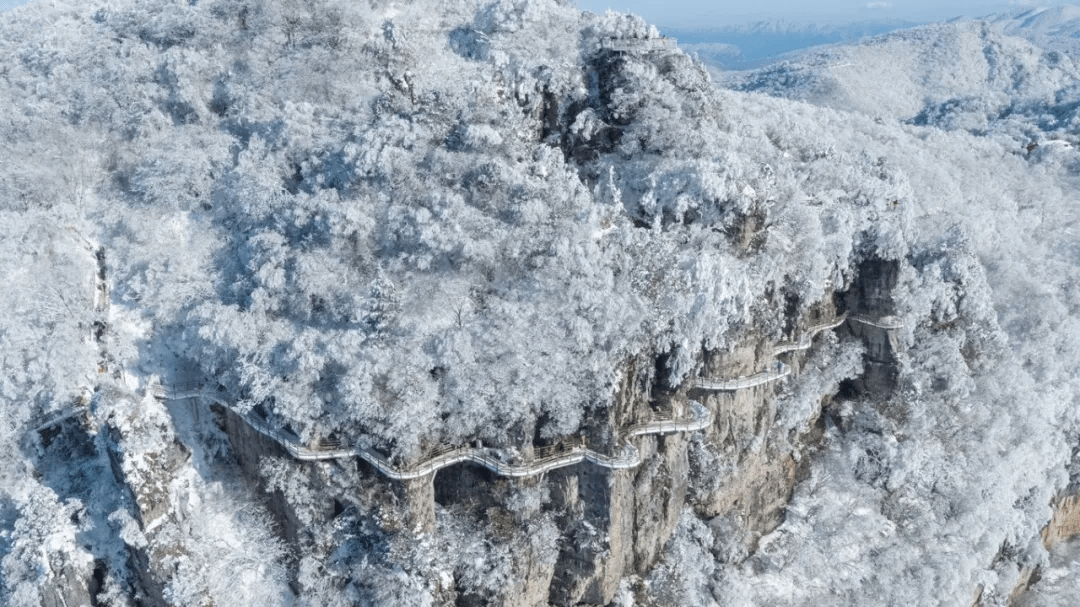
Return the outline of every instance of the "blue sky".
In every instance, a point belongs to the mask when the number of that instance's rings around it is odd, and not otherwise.
[[[577,0],[577,5],[583,9],[600,12],[608,8],[637,13],[653,23],[662,26],[678,26],[718,27],[729,24],[781,19],[798,23],[838,24],[873,19],[894,19],[923,22],[943,20],[961,16],[974,17],[1015,10],[1028,6],[1052,6],[1068,2],[1034,2],[1017,0],[753,0]]]

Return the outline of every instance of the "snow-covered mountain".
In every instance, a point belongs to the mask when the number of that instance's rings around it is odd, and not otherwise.
[[[1080,7],[1073,5],[1063,5],[1050,8],[1040,8],[989,18],[988,21],[1005,34],[1021,37],[1029,40],[1047,50],[1056,50],[1068,52],[1075,56],[1080,49]]]
[[[841,25],[795,23],[782,20],[775,20],[734,25],[715,28],[664,28],[663,33],[677,38],[682,49],[688,53],[695,53],[710,67],[731,70],[753,69],[781,60],[785,54],[811,47],[856,41],[860,39],[914,26],[916,23],[898,20],[881,20],[849,23]]]
[[[1037,120],[1031,113],[1059,111],[1053,108],[1074,103],[1076,59],[1070,54],[1054,53],[1023,39],[1003,33],[1001,28],[985,22],[976,21],[923,26],[850,45],[801,53],[784,62],[756,71],[723,74],[724,86],[746,91],[754,90],[872,116],[897,118],[921,124],[932,122],[949,129],[948,120],[958,121],[954,127],[977,130],[990,124],[1005,125],[1014,114],[1017,129]]]
[[[1072,600],[1079,462],[1080,252],[1076,246],[1078,59],[1059,41],[1072,15],[1068,9],[992,21],[930,25],[810,52],[714,82],[705,68],[636,16],[582,13],[561,0],[462,2],[121,1],[98,5],[58,0],[0,14],[0,219],[3,315],[0,324],[0,602],[13,605],[802,605],[1045,604]]]
[[[757,98],[766,114],[783,115],[788,104],[774,105],[777,99],[807,102],[856,127],[836,125],[861,134],[841,137],[846,151],[858,150],[889,163],[909,179],[920,208],[913,215],[914,232],[925,235],[944,229],[953,235],[941,243],[941,251],[959,247],[972,252],[985,272],[987,288],[983,295],[965,294],[964,301],[985,298],[992,305],[1013,365],[1035,369],[1040,385],[1073,385],[1078,367],[1074,352],[1078,310],[1070,286],[1076,279],[1075,199],[1080,189],[1077,152],[1078,58],[1070,42],[1075,10],[1069,7],[991,19],[924,26],[849,45],[809,51],[755,72],[723,75],[722,87],[770,96]],[[798,494],[774,540],[783,544],[765,560],[770,582],[745,569],[734,568],[728,581],[745,589],[763,603],[823,576],[813,556],[852,546],[833,532],[818,534],[813,530],[830,528],[819,516],[792,515],[797,512],[819,513],[853,496],[808,488],[802,499]],[[1016,535],[1001,546],[997,558],[1012,551],[1010,566],[999,561],[984,572],[973,597],[959,592],[945,603],[1072,605],[1080,595],[1075,582],[1075,549],[1071,543],[1056,545],[1048,557],[1040,546]],[[1035,442],[1058,436],[1074,441],[1075,400],[1070,395],[1055,405],[1037,395],[1041,389],[1024,389],[1012,399],[1019,413],[1009,422],[997,415],[998,390],[976,395],[997,381],[976,380],[958,401],[962,408],[985,406],[986,421],[1016,430],[1055,408],[1043,430],[1031,430]],[[987,465],[983,500],[1013,481],[1007,471],[1060,458],[1038,448],[1022,456],[1024,440],[995,434],[987,428],[969,435],[972,445],[994,445],[1000,455],[1021,456],[1029,464]],[[944,450],[933,465],[956,470],[956,478],[976,479],[961,457],[971,426],[942,441]],[[1076,459],[1057,459],[1070,478],[1055,499],[1062,513],[1046,529],[1076,516],[1066,496],[1077,492]],[[984,525],[962,516],[928,525],[935,542],[944,541],[943,530]],[[895,571],[901,561],[912,571],[932,559],[928,554],[910,561],[886,559],[881,568]],[[869,602],[868,585],[860,581],[845,604]],[[888,488],[880,505],[914,490],[897,484]],[[893,579],[880,592],[908,586],[899,578],[875,573],[870,579]],[[1050,578],[1033,584],[1030,573],[1044,566]],[[921,605],[932,601],[931,595],[912,593],[907,600]],[[912,458],[926,458],[926,443],[911,450]],[[838,577],[826,573],[830,592],[838,592]],[[970,558],[972,542],[954,552]],[[986,520],[1004,521],[1003,510],[992,516]],[[923,442],[906,433],[906,442]],[[960,365],[976,369],[968,359]]]

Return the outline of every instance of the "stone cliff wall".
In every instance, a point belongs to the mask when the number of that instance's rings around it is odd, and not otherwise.
[[[899,369],[897,355],[899,348],[894,332],[859,322],[850,322],[845,325],[847,333],[866,344],[866,353],[864,357],[864,375],[853,382],[852,386],[858,394],[872,394],[876,396],[891,394],[897,389]],[[894,315],[897,311],[891,295],[899,276],[899,262],[894,260],[868,259],[859,265],[859,279],[841,295],[842,309],[857,317],[878,319]]]
[[[681,511],[689,504],[701,518],[735,521],[748,555],[756,549],[757,540],[783,522],[784,510],[823,435],[820,410],[792,437],[776,424],[776,382],[731,392],[709,392],[666,384],[666,354],[648,352],[628,361],[612,407],[590,418],[580,430],[592,449],[610,452],[615,446],[615,430],[654,418],[657,412],[684,409],[693,398],[714,413],[714,425],[699,435],[640,436],[632,440],[643,458],[639,467],[615,471],[584,463],[551,471],[542,476],[516,480],[499,477],[479,466],[465,463],[444,468],[433,475],[406,482],[389,481],[362,460],[296,464],[308,470],[307,481],[327,496],[323,518],[329,521],[344,502],[375,514],[386,534],[436,533],[439,513],[472,519],[492,540],[514,547],[514,582],[493,594],[481,594],[456,580],[445,589],[445,580],[433,581],[446,604],[470,605],[610,604],[626,576],[645,576],[660,557],[677,524]],[[797,339],[810,327],[847,312],[874,318],[894,313],[890,290],[895,286],[898,263],[875,260],[862,263],[857,280],[843,293],[824,292],[820,301],[800,316],[788,311],[781,340]],[[891,394],[897,384],[897,344],[891,331],[849,321],[836,330],[841,339],[859,340],[866,345],[865,374],[843,387],[856,393]],[[774,362],[774,342],[751,329],[736,347],[722,352],[702,351],[698,357],[701,377],[735,377],[759,372]],[[219,413],[246,475],[256,479],[261,458],[286,455],[278,445],[251,429],[240,417],[224,409]],[[558,558],[550,564],[535,553],[525,530],[535,521],[527,517],[554,516],[560,533]],[[542,509],[527,516],[510,512],[506,504],[518,489],[543,484],[549,497]],[[289,542],[297,542],[303,529],[286,496],[275,492],[268,498]],[[783,354],[797,382],[805,350]],[[532,450],[524,428],[518,449]],[[821,407],[828,407],[835,395],[821,394]]]
[[[162,405],[151,398],[140,397],[142,415],[128,420],[110,420],[104,428],[106,451],[114,477],[118,485],[127,489],[133,502],[135,517],[145,541],[126,543],[130,569],[135,575],[141,604],[150,607],[169,605],[164,593],[177,560],[183,558],[186,553],[177,535],[165,530],[182,525],[184,514],[174,507],[174,483],[183,468],[189,465],[191,451],[175,438]],[[153,444],[153,449],[141,448]]]

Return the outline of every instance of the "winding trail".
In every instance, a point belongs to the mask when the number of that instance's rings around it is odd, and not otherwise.
[[[873,319],[862,316],[852,316],[848,319],[863,324],[886,330],[898,330],[905,326],[901,318],[894,316],[885,316],[878,319]]]
[[[814,338],[823,331],[835,329],[849,319],[849,315],[845,313],[829,321],[810,327],[803,333],[798,341],[790,342],[781,342],[775,346],[772,355],[776,357],[787,352],[810,349]]]
[[[846,321],[853,321],[886,330],[895,330],[903,327],[904,323],[899,317],[887,316],[880,319],[871,319],[866,317],[850,315],[845,313],[831,320],[809,327],[797,341],[779,343],[774,348],[772,354],[774,358],[786,353],[810,348],[814,338],[823,331],[835,329]],[[729,379],[696,378],[692,387],[702,390],[711,391],[735,391],[769,383],[790,375],[790,367],[782,361],[776,360],[766,370],[752,375]]]
[[[620,432],[616,442],[620,447],[618,455],[608,455],[589,449],[585,442],[568,441],[549,447],[537,448],[531,460],[514,463],[500,458],[497,450],[479,447],[458,447],[435,452],[432,456],[414,465],[406,467],[395,466],[384,456],[374,450],[357,447],[344,448],[331,444],[310,446],[302,443],[298,437],[274,428],[264,419],[252,412],[241,416],[253,429],[277,442],[295,458],[304,461],[315,461],[359,457],[393,480],[411,480],[431,474],[445,467],[464,462],[476,463],[501,476],[520,478],[540,474],[555,469],[588,461],[608,469],[624,469],[636,467],[642,461],[638,451],[628,440],[637,436],[697,431],[709,427],[713,420],[711,412],[699,403],[691,401],[692,416],[687,417],[673,416],[659,418],[625,428]],[[209,399],[225,407],[230,406],[218,394],[199,385],[191,385],[168,387],[157,385],[152,388],[153,396],[168,400],[177,400],[196,397]]]
[[[790,367],[781,361],[774,361],[767,370],[748,376],[743,376],[733,379],[722,379],[696,378],[692,387],[708,391],[735,391],[745,389],[772,382],[790,375]]]
[[[691,416],[662,415],[652,420],[621,429],[615,442],[618,446],[618,455],[608,455],[588,448],[585,437],[565,440],[559,444],[535,449],[531,460],[509,461],[499,449],[466,446],[447,448],[435,452],[426,459],[411,466],[396,466],[380,453],[363,447],[344,447],[333,441],[306,446],[295,434],[274,427],[264,418],[252,411],[240,415],[253,429],[275,441],[299,461],[316,461],[360,457],[390,479],[402,481],[420,478],[434,473],[443,468],[463,462],[470,462],[481,466],[500,476],[519,478],[542,474],[548,471],[588,461],[599,466],[616,470],[636,467],[642,462],[640,453],[629,440],[638,436],[698,431],[709,427],[713,420],[712,413],[697,401],[690,401]],[[796,341],[777,344],[773,351],[774,358],[788,352],[809,349],[814,337],[823,331],[834,329],[847,320],[851,320],[887,330],[903,327],[903,323],[893,317],[874,320],[845,314],[811,327]],[[764,372],[732,379],[697,378],[693,387],[713,391],[734,391],[768,383],[790,375],[790,366],[776,359]],[[234,411],[222,394],[199,383],[172,386],[154,385],[149,390],[155,397],[166,400],[179,400],[189,398],[205,398]]]

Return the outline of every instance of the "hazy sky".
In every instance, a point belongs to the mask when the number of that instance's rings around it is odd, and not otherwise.
[[[1048,6],[1068,3],[1059,1],[1037,2],[1017,0],[742,0],[577,0],[578,7],[600,13],[607,8],[637,13],[656,25],[709,27],[750,21],[783,19],[801,23],[840,23],[873,19],[899,19],[911,21],[936,21],[961,16],[975,17],[995,13],[1006,12],[1029,6]]]

